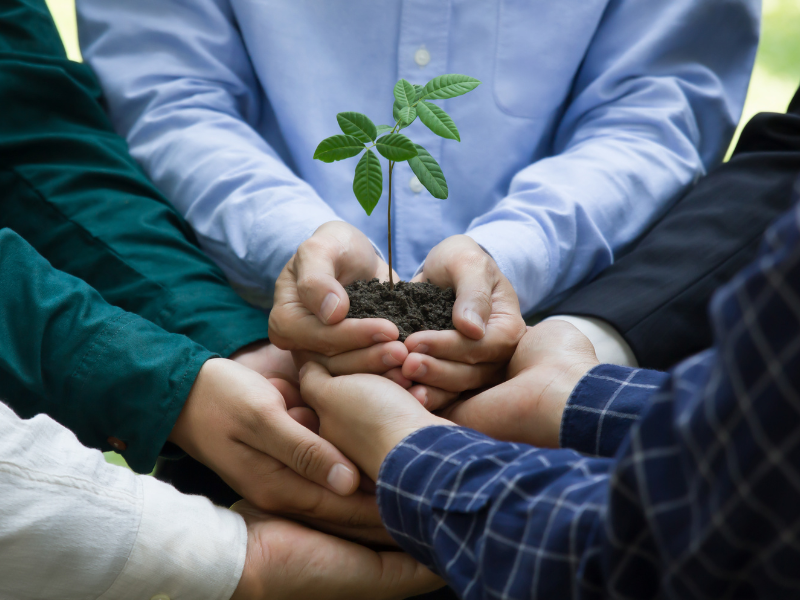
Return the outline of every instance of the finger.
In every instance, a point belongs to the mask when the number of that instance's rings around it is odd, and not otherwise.
[[[304,405],[300,395],[298,384],[296,385],[284,379],[270,378],[268,380],[278,391],[283,397],[287,408],[291,408]]]
[[[470,365],[458,362],[443,360],[416,353],[410,353],[402,366],[402,375],[415,382],[453,392],[459,392],[502,382],[504,363],[483,363],[475,365]]]
[[[346,375],[360,373],[383,374],[390,370],[401,366],[408,354],[407,350],[404,344],[398,341],[381,344],[377,344],[365,349],[351,351],[329,357],[318,353],[300,351],[295,353],[295,360],[301,365],[310,360],[321,364],[333,375]]]
[[[314,411],[307,407],[297,407],[287,410],[288,414],[297,422],[311,431],[315,434],[319,435],[320,422],[318,417]]]
[[[396,368],[390,370],[383,374],[384,377],[406,389],[412,388],[413,382],[402,375],[402,368]]]
[[[372,245],[364,235],[342,228],[329,234],[319,232],[300,245],[294,259],[293,268],[296,278],[298,295],[302,303],[319,318],[322,323],[328,325],[338,323],[346,317],[350,305],[348,296],[342,284],[347,284],[358,279],[369,279],[373,277],[378,267],[379,260]]]
[[[283,410],[271,410],[263,412],[263,418],[243,433],[241,441],[262,452],[275,458],[305,478],[344,496],[353,493],[359,485],[358,468],[331,444],[297,422]]]
[[[408,390],[427,410],[432,412],[440,409],[448,405],[459,397],[459,392],[451,392],[438,388],[422,385],[415,385]]]
[[[309,350],[329,356],[345,352],[369,347],[377,343],[385,343],[399,339],[399,331],[396,325],[385,319],[370,318],[366,319],[347,319],[334,325],[323,325],[314,314],[285,305],[273,309],[270,319],[270,333],[275,341],[274,343],[287,350]]]
[[[477,341],[467,337],[457,330],[425,331],[416,332],[409,336],[404,342],[409,352],[424,354],[432,356],[436,358],[472,364],[487,362],[501,362],[510,360],[516,347],[519,335],[508,337],[502,329],[490,327],[483,339]]]
[[[318,530],[338,537],[357,542],[363,545],[370,546],[378,545],[383,546],[398,547],[398,545],[393,539],[383,526],[366,528],[360,527],[352,527],[335,523],[321,519],[301,515],[294,518],[298,521],[309,525]]]
[[[319,394],[324,387],[332,378],[330,374],[323,366],[318,363],[312,362],[307,362],[299,371],[301,391],[303,398],[316,412],[320,407],[320,400],[326,394]]]

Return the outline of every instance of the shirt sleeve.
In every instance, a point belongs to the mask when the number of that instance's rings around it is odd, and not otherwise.
[[[670,206],[688,186],[721,161],[743,107],[758,40],[760,1],[744,0],[722,3],[704,0],[645,3],[634,0],[613,0],[608,6],[575,81],[570,102],[555,130],[552,155],[519,171],[512,179],[507,195],[493,209],[473,221],[466,232],[491,255],[514,286],[524,314],[553,303],[567,290],[599,273]]]
[[[31,246],[8,228],[0,231],[0,347],[0,390],[5,401],[22,417],[45,413],[72,430],[85,445],[106,451],[115,450],[108,441],[112,436],[128,445],[122,454],[131,467],[140,472],[150,472],[172,429],[202,365],[215,355],[183,336],[168,333],[143,318],[109,305],[85,282],[53,268]]]
[[[94,69],[101,74],[124,68],[125,78],[103,77],[106,95],[113,100],[111,108],[116,128],[126,135],[132,154],[196,231],[200,244],[235,284],[258,289],[271,297],[276,279],[299,245],[323,223],[340,219],[309,185],[293,173],[273,146],[256,132],[253,125],[271,108],[262,105],[256,91],[260,89],[227,0],[203,0],[165,3],[160,0],[137,0],[112,2],[79,2],[81,40]],[[178,37],[174,31],[176,22],[186,24]],[[108,23],[125,23],[123,28],[111,28]]]
[[[648,404],[650,398],[669,378],[668,373],[605,364],[601,364],[589,371],[578,383],[569,398],[562,417],[560,433],[560,447],[573,449],[585,454],[610,457],[614,456],[634,423],[638,420]]]
[[[88,65],[67,60],[55,26],[43,2],[19,0],[0,7],[0,159],[0,186],[4,190],[0,204],[0,227],[11,227],[56,267],[88,282],[107,302],[148,319],[167,331],[186,335],[212,351],[225,356],[268,335],[268,318],[262,311],[247,305],[231,288],[221,271],[200,249],[189,226],[158,191],[130,155],[124,139],[115,134],[102,105],[100,86]]]
[[[73,434],[43,414],[25,422],[0,401],[0,535],[0,597],[21,600],[77,600],[87,598],[138,600],[164,594],[173,600],[228,600],[236,588],[245,562],[247,534],[243,520],[233,512],[214,506],[206,498],[183,495],[164,483],[106,463],[101,453],[82,447]]]
[[[795,208],[768,231],[761,257],[715,294],[710,308],[716,346],[679,364],[650,398],[640,420],[631,426],[614,459],[587,457],[570,450],[548,450],[493,440],[476,432],[458,427],[429,427],[413,433],[392,450],[383,463],[377,484],[379,508],[388,529],[405,550],[447,579],[461,597],[550,598],[756,597],[765,598],[791,597],[800,585],[800,550],[792,533],[800,529],[800,494],[796,466],[800,446],[800,208]],[[641,371],[612,367],[595,369],[583,383],[584,392],[598,385],[625,392]]]

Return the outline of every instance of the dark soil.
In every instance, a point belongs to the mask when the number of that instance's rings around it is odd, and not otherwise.
[[[394,291],[390,291],[389,282],[381,283],[376,277],[370,281],[359,280],[345,287],[350,299],[350,308],[347,318],[385,318],[396,324],[400,332],[400,341],[404,341],[411,334],[418,331],[455,329],[452,320],[452,312],[456,294],[452,288],[442,289],[431,283],[396,282]]]

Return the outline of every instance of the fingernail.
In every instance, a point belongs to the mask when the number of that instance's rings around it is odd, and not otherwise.
[[[303,378],[305,373],[308,369],[309,363],[307,362],[302,366],[298,372],[298,378],[301,379]]]
[[[402,361],[394,356],[390,353],[387,353],[382,356],[382,361],[386,366],[391,368],[399,366],[402,364]]]
[[[373,341],[377,343],[380,343],[389,342],[393,340],[387,335],[383,333],[379,333],[372,336]]]
[[[423,362],[416,370],[412,375],[412,377],[420,377],[424,376],[427,372],[428,368],[427,367]]]
[[[464,318],[479,327],[483,334],[485,332],[485,324],[481,317],[474,311],[470,309],[465,309],[463,314]]]
[[[321,304],[320,313],[320,317],[323,322],[327,324],[333,313],[340,303],[340,299],[335,293],[328,293]]]
[[[429,346],[425,344],[419,344],[410,351],[413,352],[423,354],[427,354],[429,351]]]
[[[330,470],[327,480],[328,484],[338,493],[341,495],[347,495],[353,487],[355,479],[355,473],[342,463],[337,463]]]
[[[418,399],[423,407],[426,407],[428,403],[428,391],[423,389],[421,395]]]

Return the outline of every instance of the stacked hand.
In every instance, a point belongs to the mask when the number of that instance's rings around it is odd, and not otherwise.
[[[298,364],[314,359],[335,375],[369,373],[385,375],[410,391],[427,408],[434,410],[454,400],[460,392],[500,381],[506,364],[525,331],[515,293],[490,256],[467,236],[452,236],[436,246],[427,257],[423,271],[415,280],[428,280],[442,287],[453,287],[456,292],[453,320],[456,330],[439,332],[430,331],[414,333],[402,345],[396,325],[381,319],[346,319],[350,302],[343,286],[358,279],[388,279],[388,266],[377,255],[371,243],[359,230],[345,223],[331,222],[320,227],[311,238],[302,244],[277,280],[274,307],[270,316],[270,333],[273,343],[281,348],[294,351]]]
[[[351,542],[309,529],[297,523],[265,514],[243,500],[232,507],[245,519],[248,531],[247,556],[243,572],[232,600],[316,600],[322,598],[333,600],[375,600],[403,598],[431,591],[443,585],[441,580],[406,554],[399,552],[377,552]]]
[[[255,371],[231,360],[213,359],[204,363],[169,438],[190,455],[215,471],[238,493],[262,510],[290,515],[336,533],[348,526],[347,534],[357,538],[385,543],[391,540],[381,524],[374,497],[358,491],[359,470],[338,450],[307,427],[315,428],[317,420],[313,412],[301,404],[297,388],[291,383],[293,367],[288,353],[263,347],[249,350],[238,358],[246,362],[267,356],[274,359],[274,370],[263,360],[258,363],[268,379]]]

